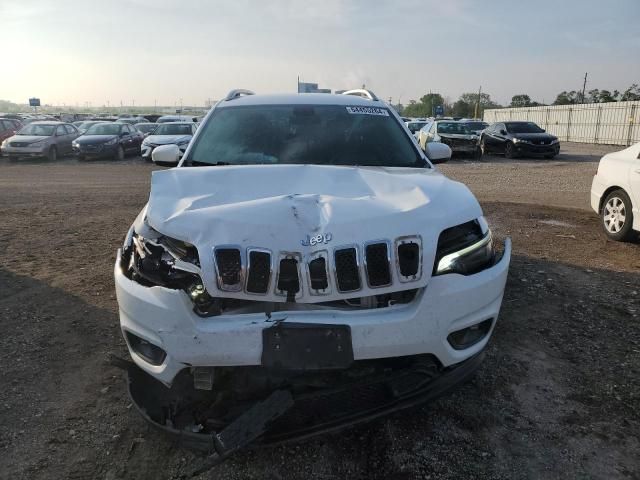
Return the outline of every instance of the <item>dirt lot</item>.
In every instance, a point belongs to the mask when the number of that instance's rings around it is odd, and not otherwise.
[[[565,145],[557,160],[513,160],[490,157],[481,162],[457,160],[441,167],[448,175],[467,183],[478,196],[498,236],[511,235],[515,251],[502,313],[484,365],[474,380],[436,402],[359,428],[297,444],[242,453],[200,478],[354,478],[431,479],[514,478],[640,478],[640,245],[609,242],[601,232],[597,217],[588,208],[588,189],[603,147]],[[109,352],[127,355],[119,331],[112,272],[115,251],[148,194],[151,166],[136,158],[120,162],[34,161],[10,162],[0,159],[0,325],[0,479],[175,479],[193,463],[196,456],[173,446],[148,428],[129,403],[120,371],[104,362]]]

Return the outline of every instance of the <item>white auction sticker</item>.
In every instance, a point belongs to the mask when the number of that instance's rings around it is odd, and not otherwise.
[[[390,116],[387,110],[383,108],[373,107],[351,106],[347,106],[346,108],[349,113],[352,114],[376,115],[381,116]]]

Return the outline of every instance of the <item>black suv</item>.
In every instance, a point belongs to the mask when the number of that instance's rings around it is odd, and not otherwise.
[[[480,139],[480,146],[483,154],[496,153],[502,153],[508,158],[512,158],[523,155],[542,155],[546,158],[553,158],[559,153],[560,147],[558,138],[546,132],[536,124],[532,122],[518,121],[512,121],[508,122],[498,122],[492,124],[482,132]]]

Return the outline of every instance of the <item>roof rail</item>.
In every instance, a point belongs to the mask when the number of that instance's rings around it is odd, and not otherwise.
[[[238,98],[242,96],[250,95],[254,95],[256,94],[252,91],[244,89],[235,89],[230,91],[224,99],[225,101],[229,101]]]
[[[350,95],[359,96],[363,98],[367,98],[370,100],[374,101],[378,101],[379,100],[377,96],[371,91],[366,89],[352,89],[354,90],[349,90],[342,93],[344,95]]]

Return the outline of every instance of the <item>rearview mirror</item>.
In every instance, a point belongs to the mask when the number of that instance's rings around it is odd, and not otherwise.
[[[163,166],[175,166],[179,162],[179,158],[180,150],[178,146],[174,144],[169,144],[156,147],[152,153],[152,161],[157,164]]]
[[[433,164],[443,163],[447,162],[451,158],[452,154],[451,148],[447,145],[442,143],[428,143],[425,147],[425,154]]]

